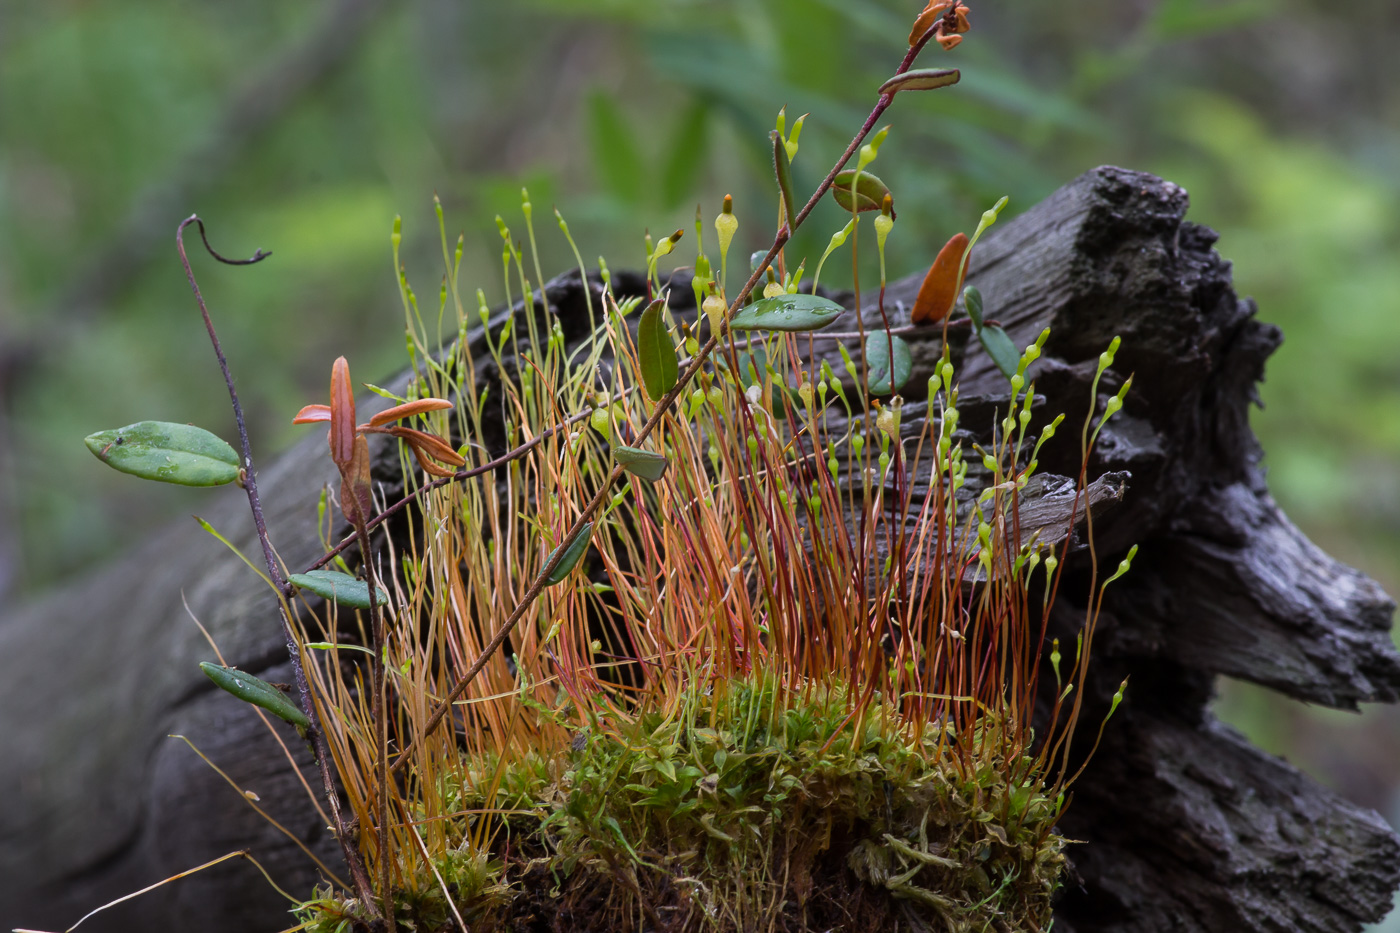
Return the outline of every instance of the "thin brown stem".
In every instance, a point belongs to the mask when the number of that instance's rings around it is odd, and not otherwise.
[[[342,811],[325,735],[302,663],[300,651],[287,608],[291,587],[283,576],[269,539],[256,482],[256,475],[244,415],[227,361],[187,256],[183,240],[184,231],[192,223],[198,224],[207,248],[203,221],[194,214],[179,224],[176,236],[177,248],[191,288],[200,310],[229,392],[239,435],[242,455],[242,478],[269,576],[278,592],[279,614],[302,709],[312,724],[306,731],[319,769],[338,838],[358,893],[372,912],[372,887]],[[210,249],[210,254],[217,260],[228,264],[247,265],[271,255],[260,250],[251,259],[231,262]]]

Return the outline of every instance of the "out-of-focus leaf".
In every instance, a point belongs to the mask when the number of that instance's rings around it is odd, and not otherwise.
[[[646,164],[629,123],[613,98],[605,93],[594,93],[589,100],[589,135],[593,161],[603,187],[613,196],[627,204],[636,204],[641,201],[647,180]]]
[[[912,361],[910,347],[903,339],[884,330],[878,330],[867,335],[865,345],[866,360],[868,369],[868,389],[874,395],[886,395],[899,391],[908,380],[912,370]]]
[[[993,325],[977,329],[977,335],[980,341],[999,369],[1008,379],[1016,373],[1020,360],[1021,352],[1001,327]]]
[[[641,315],[638,331],[638,354],[642,380],[648,396],[653,400],[658,400],[677,383],[679,372],[675,346],[666,328],[663,314],[665,299],[656,299],[650,303]]]
[[[613,446],[612,451],[613,458],[628,472],[650,482],[659,481],[664,475],[669,465],[669,460],[661,454],[638,448],[623,446]]]
[[[843,306],[831,300],[808,294],[793,294],[764,299],[744,307],[733,316],[730,323],[731,328],[737,330],[759,330],[793,332],[802,332],[816,330],[827,326],[836,320],[845,310]]]
[[[559,563],[546,579],[547,585],[553,585],[563,581],[578,563],[586,551],[589,544],[594,523],[590,521],[583,526],[577,536],[563,546],[563,554]],[[546,565],[561,549],[557,548],[546,557]]]
[[[1214,2],[1204,3],[1199,0],[1166,0],[1157,7],[1151,23],[1152,32],[1165,39],[1184,39],[1217,33],[1244,25],[1274,13],[1279,5],[1273,0],[1237,0],[1233,2]]]
[[[880,210],[885,197],[892,194],[880,178],[868,172],[861,172],[857,181],[855,169],[847,169],[837,174],[830,189],[833,197],[842,208],[848,211],[858,212]],[[854,211],[852,205],[852,182],[855,181]],[[891,218],[898,218],[892,210]]]
[[[212,433],[192,425],[152,421],[143,421],[117,429],[97,432],[86,437],[85,444],[96,457],[117,470],[151,480],[190,486],[214,486],[229,483],[239,476],[239,459],[232,447]]]
[[[314,570],[304,574],[291,574],[288,579],[295,586],[308,590],[325,599],[350,608],[366,609],[370,607],[369,587],[367,582],[337,571]],[[389,599],[383,589],[377,589],[377,601],[379,605],[385,605]]]
[[[220,687],[240,699],[266,710],[301,729],[308,728],[311,724],[307,716],[284,694],[274,686],[245,672],[208,662],[200,662],[200,669]]]
[[[664,204],[669,209],[677,206],[696,188],[696,181],[708,155],[708,121],[710,110],[709,104],[703,99],[696,99],[682,116],[671,141],[669,153],[664,163],[661,186]]]

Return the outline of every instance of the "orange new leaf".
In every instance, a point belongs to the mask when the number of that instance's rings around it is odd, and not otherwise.
[[[951,0],[931,0],[915,20],[908,42],[912,47],[941,18],[945,16],[948,9],[952,4]],[[957,24],[953,32],[960,33],[966,32],[971,28],[967,16],[969,9],[965,4],[958,2],[955,11]],[[961,39],[939,33],[938,40],[946,50],[956,46]]]
[[[327,422],[331,420],[331,411],[330,406],[321,404],[311,404],[302,408],[293,419],[293,424],[305,424],[321,422]]]
[[[342,355],[334,362],[330,390],[330,429],[329,444],[333,461],[343,474],[354,460],[356,431],[354,395],[346,359]]]
[[[375,427],[381,426],[397,420],[426,412],[449,409],[453,407],[452,403],[446,400],[437,398],[424,398],[418,400],[398,405],[385,410],[373,416],[369,421],[369,425]]]
[[[967,236],[961,232],[954,235],[940,251],[922,283],[911,313],[912,322],[916,324],[930,324],[939,322],[951,311],[961,285],[960,276],[963,254],[967,249],[969,241]]]
[[[389,433],[403,440],[416,450],[420,450],[434,459],[456,466],[465,465],[465,459],[459,454],[442,438],[433,434],[405,427],[397,426],[389,429]]]
[[[352,522],[366,520],[372,513],[372,506],[370,462],[367,440],[363,435],[351,434],[351,457],[341,469],[341,505],[344,513]]]
[[[434,463],[418,444],[410,444],[410,448],[413,452],[421,468],[430,475],[441,478],[450,478],[455,475],[453,471]]]

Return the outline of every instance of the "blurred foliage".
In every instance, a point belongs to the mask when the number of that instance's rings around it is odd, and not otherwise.
[[[794,167],[796,186],[807,189],[847,139],[901,55],[917,0],[530,0],[510,4],[439,0],[384,0],[363,42],[303,94],[286,101],[264,131],[217,140],[212,171],[187,158],[221,128],[233,95],[319,25],[324,4],[12,0],[0,7],[0,470],[0,590],[33,593],[204,500],[126,482],[91,459],[79,441],[94,428],[143,417],[196,422],[231,437],[231,417],[169,238],[182,215],[199,210],[217,248],[234,255],[272,248],[275,258],[249,271],[195,260],[251,415],[254,440],[265,459],[293,438],[288,418],[342,351],[362,374],[387,375],[401,363],[402,338],[387,238],[394,213],[404,213],[408,270],[420,292],[434,288],[432,192],[467,231],[465,278],[500,299],[497,212],[517,227],[521,183],[537,205],[558,205],[588,258],[603,253],[614,268],[643,264],[642,231],[690,230],[697,202],[709,218],[730,191],[741,219],[739,248],[757,244],[775,220],[766,133],[779,106],[810,115]],[[965,77],[952,91],[900,97],[877,171],[895,192],[900,216],[888,248],[892,275],[919,270],[942,242],[1005,193],[1020,211],[1087,168],[1110,161],[1163,174],[1192,192],[1192,218],[1222,232],[1220,251],[1236,263],[1236,283],[1289,338],[1270,364],[1257,424],[1276,497],[1322,546],[1400,589],[1400,205],[1400,6],[1386,0],[1082,0],[1076,3],[973,2],[974,33],[951,57]],[[115,279],[82,293],[94,264],[154,224],[153,245],[122,261]],[[792,249],[814,258],[843,218],[828,204]],[[154,193],[179,182],[189,198],[170,216],[139,218]],[[545,270],[572,265],[566,244],[541,224]],[[831,263],[823,280],[850,285],[853,271]]]

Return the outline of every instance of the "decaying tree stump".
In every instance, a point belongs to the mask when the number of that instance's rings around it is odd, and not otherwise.
[[[1136,374],[1125,409],[1103,430],[1090,468],[1111,507],[1094,521],[1100,566],[1112,568],[1133,542],[1141,546],[1131,573],[1108,590],[1095,647],[1084,722],[1097,724],[1122,678],[1130,689],[1082,778],[1062,830],[1079,844],[1055,928],[1082,933],[1184,931],[1349,931],[1383,914],[1400,879],[1400,841],[1377,815],[1353,806],[1214,720],[1207,708],[1216,674],[1252,680],[1301,700],[1342,708],[1400,697],[1400,660],[1388,635],[1394,605],[1372,580],[1326,556],[1289,523],[1267,492],[1247,411],[1280,332],[1254,319],[1254,302],[1237,298],[1211,230],[1185,222],[1186,192],[1150,175],[1103,167],[1088,173],[983,240],[971,262],[970,279],[1019,346],[1052,327],[1044,357],[1032,369],[1045,410],[1083,417],[1097,356],[1115,334],[1124,339],[1113,372]],[[169,732],[186,735],[333,866],[339,853],[285,758],[248,708],[219,694],[195,666],[213,653],[189,615],[203,622],[229,662],[274,681],[290,681],[271,600],[237,559],[191,525],[173,528],[105,571],[0,620],[0,734],[7,738],[0,764],[0,925],[60,928],[98,904],[237,848],[248,848],[291,892],[305,896],[316,876],[307,858]],[[249,864],[235,860],[93,919],[84,929],[245,931],[286,927],[286,906]],[[315,498],[333,473],[320,438],[308,438],[259,476],[274,540],[290,567],[304,566],[316,557]],[[984,353],[968,351],[960,366],[964,425],[979,430],[1007,390]],[[1087,551],[1079,551],[1067,571],[1051,628],[1072,641],[1087,599]],[[245,550],[255,551],[245,503],[237,490],[224,490],[207,516]],[[576,273],[550,283],[550,303],[570,340],[581,339],[582,283]],[[939,352],[936,340],[914,340],[909,398],[917,400]],[[1042,471],[1078,474],[1077,430],[1074,439],[1042,452]],[[891,287],[892,324],[904,324],[920,275]],[[304,750],[287,729],[288,745],[306,768]]]

